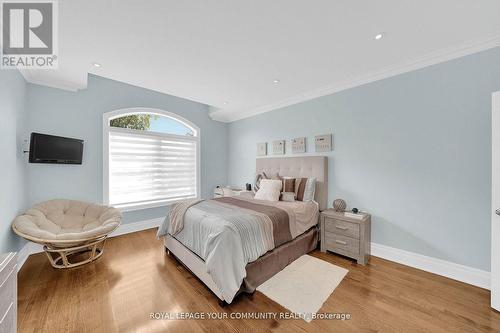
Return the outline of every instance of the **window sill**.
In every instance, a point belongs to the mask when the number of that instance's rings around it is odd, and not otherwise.
[[[194,199],[197,197],[194,197],[190,198],[177,199],[169,200],[164,200],[145,203],[135,204],[133,204],[109,205],[116,208],[123,212],[142,210],[151,208],[164,207],[168,207],[179,202],[189,199]]]

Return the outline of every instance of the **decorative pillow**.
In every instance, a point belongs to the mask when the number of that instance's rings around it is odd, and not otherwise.
[[[253,199],[262,200],[275,201],[279,201],[282,184],[282,180],[262,179],[260,181],[260,186]]]
[[[291,177],[281,177],[283,184],[282,188],[282,192],[295,192],[295,178]]]
[[[314,178],[299,178],[295,179],[295,188],[296,200],[299,201],[313,201],[314,199],[316,183],[316,178],[312,177]]]
[[[257,174],[254,183],[254,190],[256,193],[259,189],[260,185],[260,181],[263,179],[279,179],[279,175],[276,173],[272,175],[269,175],[264,172],[262,172]]]
[[[289,202],[295,202],[295,192],[282,192],[281,199],[282,201]]]

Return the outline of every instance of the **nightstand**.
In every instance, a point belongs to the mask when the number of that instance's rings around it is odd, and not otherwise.
[[[359,219],[345,216],[344,213],[334,211],[329,209],[322,212],[320,217],[321,229],[321,252],[331,251],[357,260],[358,264],[365,265],[368,261],[370,254],[371,230],[371,216],[368,214],[364,214],[363,218]]]
[[[213,196],[215,198],[221,197],[240,196],[249,197],[249,196],[253,197],[253,191],[248,191],[240,188],[230,187],[224,187],[218,186],[214,189]]]

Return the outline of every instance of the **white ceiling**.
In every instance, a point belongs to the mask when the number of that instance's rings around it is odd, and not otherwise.
[[[90,73],[211,105],[211,116],[216,120],[231,121],[399,73],[488,48],[500,45],[500,0],[378,0],[316,0],[312,1],[284,0],[205,0],[201,1],[177,0],[74,0],[59,2],[59,31],[60,65],[58,70],[24,73],[31,82],[73,90],[84,89]],[[384,38],[375,41],[374,35],[384,32]],[[103,65],[99,68],[93,66],[94,61]],[[277,84],[273,83],[274,78],[281,81]]]

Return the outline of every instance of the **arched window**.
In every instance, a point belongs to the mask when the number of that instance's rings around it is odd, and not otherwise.
[[[190,122],[175,114],[161,110],[142,108],[133,108],[108,112],[103,115],[103,198],[105,203],[126,210],[132,210],[160,206],[175,202],[180,200],[199,197],[200,162],[199,157],[199,147],[200,133],[199,128]]]

